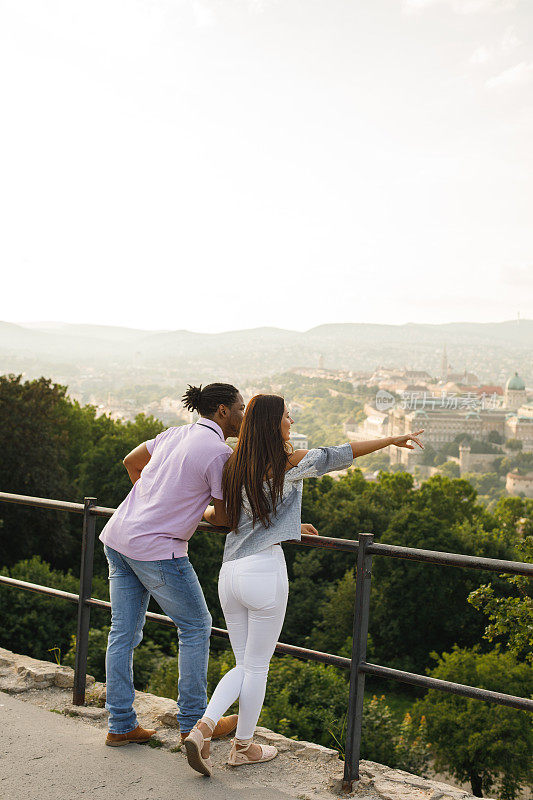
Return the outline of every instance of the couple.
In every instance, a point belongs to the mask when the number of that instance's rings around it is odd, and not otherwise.
[[[292,420],[282,397],[263,394],[252,397],[246,409],[240,392],[233,385],[216,383],[203,387],[190,387],[182,399],[187,409],[200,414],[197,423],[169,429],[135,448],[123,461],[134,486],[101,533],[109,568],[112,621],[106,657],[107,701],[110,729],[105,743],[112,746],[147,741],[156,731],[139,727],[134,709],[133,650],[141,642],[149,598],[153,597],[177,627],[179,642],[178,723],[190,766],[204,775],[211,775],[210,740],[236,731],[228,761],[231,766],[264,762],[277,756],[277,748],[253,743],[253,735],[263,703],[269,664],[282,627],[288,595],[288,580],[281,542],[300,539],[302,534],[318,534],[312,525],[301,525],[302,480],[351,466],[353,459],[391,445],[413,449],[419,433],[294,452],[289,440]],[[207,705],[207,672],[211,619],[197,576],[187,556],[187,544],[201,519],[228,528],[219,580],[219,595],[237,665],[222,678]],[[239,715],[222,716],[239,699]],[[234,452],[225,442],[226,437],[239,436]]]

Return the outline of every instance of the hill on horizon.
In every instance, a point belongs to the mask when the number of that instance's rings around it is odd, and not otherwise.
[[[517,370],[527,382],[533,384],[533,320],[514,320],[498,323],[457,323],[435,324],[410,323],[399,325],[360,323],[333,323],[317,326],[303,332],[271,327],[228,331],[216,334],[177,330],[150,331],[123,327],[50,322],[17,324],[0,321],[0,369],[4,372],[22,371],[34,375],[42,368],[44,374],[69,373],[72,369],[77,374],[84,369],[151,372],[166,371],[190,376],[195,380],[219,380],[230,375],[252,379],[299,366],[317,366],[321,357],[327,368],[369,372],[379,366],[421,368],[435,375],[440,375],[443,347],[446,346],[449,361],[455,372],[467,369],[486,381],[501,379]]]

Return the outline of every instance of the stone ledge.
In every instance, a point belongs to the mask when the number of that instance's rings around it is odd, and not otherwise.
[[[54,686],[61,688],[73,688],[74,682],[74,672],[72,668],[45,661],[36,660],[27,656],[16,654],[4,648],[0,648],[0,690],[13,694],[35,689],[42,689]],[[94,685],[95,679],[89,674],[86,678],[86,686]]]
[[[411,774],[402,770],[396,770],[371,761],[360,761],[360,782],[353,795],[374,790],[378,796],[384,800],[473,800],[473,796],[466,791],[449,785]]]
[[[364,800],[476,800],[467,792],[458,788],[369,761],[362,761],[360,765],[360,778],[350,796]],[[0,690],[12,694],[28,693],[28,699],[45,696],[46,692],[34,694],[33,689],[50,689],[56,699],[60,690],[64,691],[73,687],[73,669],[50,662],[41,661],[0,648]],[[321,773],[322,784],[327,784],[327,796],[341,796],[342,764],[339,760],[337,751],[309,742],[294,740],[263,727],[257,727],[255,734],[259,742],[275,745],[283,757],[290,760],[295,767],[300,762],[308,762],[307,766],[299,766],[312,774]],[[173,752],[181,749],[176,717],[176,704],[174,700],[136,691],[135,707],[142,725],[158,729],[153,740]],[[108,712],[104,707],[106,689],[105,684],[97,682],[91,676],[87,676],[86,705],[82,707],[63,702],[63,714],[82,718],[88,723],[104,727]],[[319,795],[314,792],[298,794],[298,797],[312,800]],[[213,757],[217,756],[217,750],[227,744],[222,741],[213,743]]]
[[[68,716],[77,716],[92,720],[98,720],[107,718],[108,714],[107,710],[103,708],[71,705],[68,705],[64,708],[63,713]]]

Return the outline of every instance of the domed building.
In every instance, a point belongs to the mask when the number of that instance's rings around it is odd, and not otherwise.
[[[507,409],[515,411],[521,406],[526,403],[526,387],[522,378],[515,371],[515,375],[509,378],[505,386],[504,399],[504,404]]]

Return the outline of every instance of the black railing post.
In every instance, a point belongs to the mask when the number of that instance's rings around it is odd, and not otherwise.
[[[88,648],[88,638],[90,619],[90,606],[85,602],[91,598],[92,588],[93,566],[95,537],[96,517],[90,513],[90,508],[96,504],[96,498],[86,497],[84,501],[84,506],[79,594],[77,627],[73,700],[73,705],[83,705],[85,701],[85,694]]]
[[[373,534],[367,533],[358,534],[357,572],[354,621],[347,722],[343,787],[344,791],[352,791],[353,781],[359,779],[359,764],[361,740],[365,676],[359,669],[359,665],[366,660],[367,636],[368,632],[372,557],[367,551],[368,546],[373,543]]]

